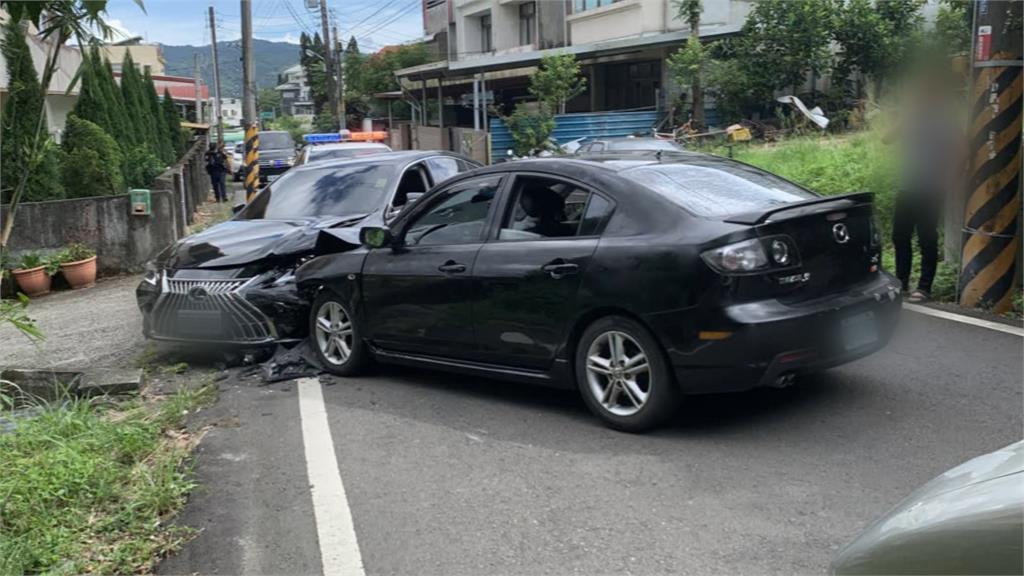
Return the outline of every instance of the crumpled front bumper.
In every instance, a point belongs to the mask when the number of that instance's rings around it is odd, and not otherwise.
[[[247,278],[189,278],[173,271],[163,271],[149,275],[138,285],[136,292],[137,302],[142,313],[144,335],[150,339],[187,343],[208,343],[250,345],[263,345],[300,340],[306,336],[309,311],[308,302],[301,297],[294,282],[276,282],[273,274],[264,274]]]

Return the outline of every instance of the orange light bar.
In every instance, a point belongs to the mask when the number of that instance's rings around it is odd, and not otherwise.
[[[381,141],[387,139],[387,131],[372,131],[370,132],[352,132],[347,140],[351,141]]]
[[[729,338],[732,334],[732,332],[724,331],[698,331],[698,338],[701,340],[723,340]]]

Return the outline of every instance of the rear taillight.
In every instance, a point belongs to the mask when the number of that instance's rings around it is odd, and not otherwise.
[[[717,272],[726,275],[743,275],[782,270],[796,267],[801,264],[798,250],[791,238],[785,234],[747,240],[708,250],[701,254],[704,261]]]

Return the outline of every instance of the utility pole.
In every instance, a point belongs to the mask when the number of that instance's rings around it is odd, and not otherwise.
[[[217,128],[217,139],[218,145],[224,145],[222,113],[221,102],[220,79],[215,15],[213,6],[211,5],[208,12],[212,43],[211,42],[213,64],[214,82],[214,106],[215,108],[213,116],[215,120]]]
[[[200,69],[198,59],[198,53],[194,53],[194,87],[195,109],[195,119],[196,123],[203,123],[203,112],[201,96],[201,84]]]
[[[326,78],[330,112],[334,126],[339,126],[337,93],[336,92],[334,78],[334,68],[332,44],[330,40],[328,16],[327,0],[320,0],[320,17],[321,21],[324,51],[324,59],[326,71]]]
[[[254,79],[255,75],[252,40],[252,29],[251,0],[241,0],[241,28],[242,36],[241,40],[243,71],[243,125],[245,129],[245,185],[247,202],[252,200],[259,188],[259,141],[258,134],[259,130],[254,89]]]
[[[336,59],[338,63],[339,74],[338,75],[338,88],[337,86],[339,116],[340,122],[339,127],[343,129],[347,128],[347,114],[345,96],[345,77],[346,59],[343,54],[343,48],[339,38],[336,23],[332,29]]]
[[[973,95],[970,140],[970,178],[964,210],[959,297],[961,306],[988,307],[998,313],[1010,309],[1014,288],[1021,280],[1021,188],[1022,112],[1022,76],[1024,72],[1024,50],[1020,28],[1024,4],[1018,1],[992,0],[974,3],[973,50],[972,64]]]

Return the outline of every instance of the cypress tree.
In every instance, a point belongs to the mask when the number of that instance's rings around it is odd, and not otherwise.
[[[135,66],[130,54],[126,52],[122,67],[122,77],[121,90],[126,104],[126,114],[130,124],[138,133],[138,144],[146,149],[155,156],[160,156],[154,120],[149,113],[143,86],[142,78]]]
[[[103,93],[102,80],[100,76],[101,71],[98,66],[97,51],[94,46],[91,50],[83,51],[79,71],[79,97],[72,112],[79,118],[87,120],[99,126],[109,133],[111,132],[111,120],[107,108],[107,103]]]
[[[153,120],[155,128],[157,155],[165,164],[173,164],[176,159],[171,137],[159,101],[150,71],[146,70],[144,75],[143,84],[148,114]]]
[[[118,132],[116,137],[122,148],[138,144],[138,138],[129,118],[123,93],[113,73],[113,67],[109,59],[104,59],[104,71],[103,78],[106,83],[104,91],[108,97],[111,105],[109,109],[113,113]]]
[[[45,114],[44,94],[25,39],[25,31],[13,18],[9,18],[3,29],[3,38],[0,44],[0,51],[5,59],[8,77],[8,92],[0,118],[0,172],[2,176],[2,202],[9,202],[11,194],[27,171],[31,170],[30,151],[33,146],[40,114]],[[49,182],[45,177],[45,171],[32,171],[30,175],[23,199],[43,199],[48,196],[60,197],[63,192],[59,182]],[[45,127],[45,115],[42,120]]]
[[[165,88],[161,105],[163,118],[168,129],[175,152],[175,159],[181,158],[186,151],[187,143],[182,132],[178,111],[168,90]]]

